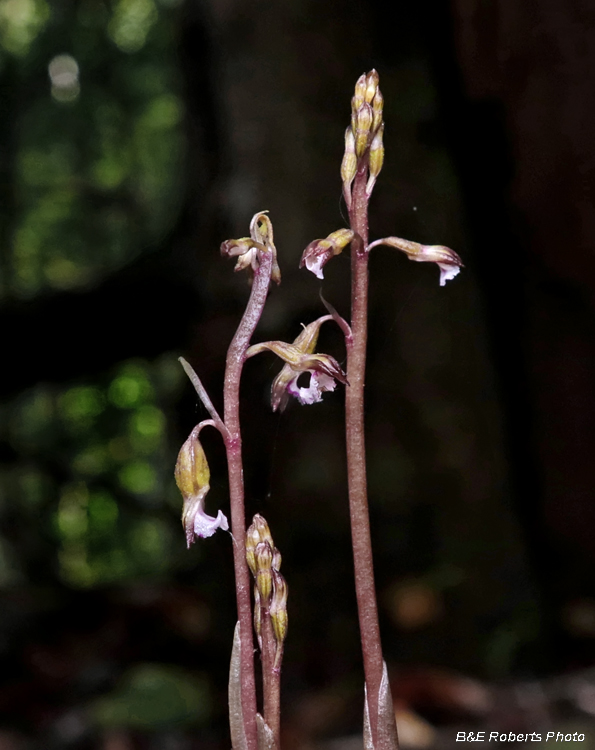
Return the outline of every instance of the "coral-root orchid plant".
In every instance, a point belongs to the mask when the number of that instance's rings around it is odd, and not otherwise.
[[[212,426],[220,432],[227,453],[233,550],[238,618],[232,649],[229,688],[230,727],[233,750],[280,750],[280,680],[283,646],[287,631],[287,584],[280,572],[281,558],[265,519],[257,514],[246,530],[239,404],[240,380],[245,360],[263,352],[275,353],[285,364],[272,383],[271,408],[283,410],[292,396],[302,404],[319,403],[323,393],[335,390],[337,381],[346,387],[346,440],[349,499],[357,601],[365,678],[364,721],[364,743],[366,750],[397,750],[397,731],[386,666],[382,654],[375,589],[367,494],[364,423],[364,383],[366,358],[369,254],[373,247],[384,245],[404,252],[410,260],[435,262],[440,270],[440,286],[457,275],[462,263],[457,253],[442,245],[427,246],[393,236],[368,242],[368,204],[383,163],[383,99],[376,70],[359,77],[352,100],[351,123],[345,134],[345,150],[341,168],[343,194],[349,213],[350,226],[331,233],[326,239],[312,241],[304,251],[300,264],[321,280],[325,264],[351,244],[352,287],[350,324],[326,302],[328,313],[307,325],[293,342],[271,341],[251,345],[251,340],[262,313],[271,281],[281,282],[271,222],[266,212],[257,213],[251,221],[250,236],[222,243],[221,254],[236,259],[235,271],[245,269],[253,276],[249,301],[227,353],[224,383],[224,412],[221,418],[193,369],[183,358],[181,362],[211,418],[198,423],[180,451],[174,475],[184,500],[182,519],[188,547],[199,537],[209,537],[218,529],[229,530],[228,520],[220,509],[215,518],[205,513],[205,497],[209,489],[210,472],[199,438],[203,427]],[[315,351],[321,324],[334,320],[346,337],[347,373],[332,356]],[[253,629],[261,655],[263,706],[261,714],[257,709],[255,682]],[[301,374],[311,374],[308,387],[297,385]]]

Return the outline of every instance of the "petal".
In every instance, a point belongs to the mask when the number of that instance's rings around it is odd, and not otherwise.
[[[196,537],[206,538],[211,536],[220,528],[225,531],[229,529],[228,520],[221,510],[219,510],[216,518],[209,516],[201,507],[194,517],[194,533]]]
[[[310,383],[308,387],[296,387],[296,382],[292,383],[292,387],[288,388],[292,395],[296,396],[302,405],[317,403],[322,401],[322,392],[333,391],[336,385],[334,379],[323,373],[313,371],[309,371],[311,375],[310,379]]]
[[[229,526],[226,516],[219,510],[216,518],[208,515],[204,509],[204,502],[208,489],[208,487],[196,495],[191,496],[185,499],[184,505],[183,524],[186,534],[186,538],[188,549],[195,542],[197,538],[206,538],[212,536],[218,528],[228,530]]]
[[[307,388],[298,388],[296,396],[302,405],[309,405],[320,402],[322,399],[320,390],[311,377],[311,385]]]
[[[459,274],[460,270],[460,266],[444,263],[437,263],[440,269],[440,286],[444,286],[447,281],[452,279]]]
[[[324,255],[315,256],[306,258],[305,263],[306,268],[314,274],[317,278],[321,279],[325,278],[323,276],[322,269],[328,259]]]
[[[331,377],[323,373],[314,373],[313,377],[316,379],[318,386],[322,392],[331,392],[335,390],[336,385],[335,380]]]

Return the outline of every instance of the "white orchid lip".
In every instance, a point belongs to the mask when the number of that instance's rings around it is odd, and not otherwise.
[[[314,274],[317,278],[322,279],[324,278],[323,274],[322,269],[328,259],[324,255],[320,255],[316,257],[310,257],[305,260],[305,264],[306,268]]]
[[[219,510],[216,519],[208,514],[201,507],[197,512],[194,518],[194,533],[196,537],[206,538],[211,536],[219,529],[226,531],[229,529],[228,520],[221,510]]]
[[[290,381],[286,388],[287,392],[298,399],[302,405],[310,405],[322,401],[322,392],[331,392],[335,390],[336,384],[335,380],[331,377],[322,373],[311,370],[305,371],[310,373],[310,383],[308,387],[298,387],[297,380],[302,373],[298,373],[294,379]]]
[[[457,265],[452,265],[438,262],[437,266],[438,265],[440,269],[440,286],[445,286],[446,281],[448,281],[452,279],[460,273],[460,267]]]

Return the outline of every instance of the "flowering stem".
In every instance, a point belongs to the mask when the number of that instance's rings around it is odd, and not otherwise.
[[[275,665],[276,645],[268,609],[262,615],[262,661],[264,717],[265,721],[272,731],[275,741],[276,747],[280,749],[280,677],[281,671],[280,666]]]
[[[367,335],[368,280],[368,197],[366,193],[367,171],[366,159],[362,159],[353,185],[351,205],[349,211],[351,228],[356,234],[352,246],[352,259],[351,338],[347,336],[347,378],[350,386],[346,388],[346,432],[349,496],[356,592],[368,704],[373,741],[377,748],[378,726],[378,699],[383,670],[383,663],[375,588],[367,493],[364,420],[364,390]]]
[[[256,695],[254,669],[250,577],[246,560],[245,541],[246,535],[242,451],[239,411],[240,379],[247,349],[266,302],[272,267],[272,253],[263,251],[259,256],[260,265],[255,271],[249,302],[227,353],[224,388],[224,421],[227,433],[224,437],[227,455],[230,498],[231,520],[238,617],[240,624],[241,650],[241,677],[242,711],[248,750],[257,750],[256,719]]]

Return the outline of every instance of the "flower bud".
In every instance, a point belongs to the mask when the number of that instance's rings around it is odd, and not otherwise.
[[[253,523],[250,529],[254,529],[254,533],[258,534],[258,540],[261,542],[268,542],[272,549],[274,546],[273,541],[268,523],[266,521],[260,514],[255,514],[253,518]]]
[[[175,480],[184,500],[182,522],[185,530],[188,548],[195,541],[196,537],[211,537],[219,527],[226,531],[229,527],[226,516],[219,510],[216,518],[207,515],[204,509],[205,498],[209,490],[210,472],[206,457],[198,437],[198,428],[195,428],[180,450],[175,469]]]
[[[275,547],[273,551],[273,557],[272,566],[273,570],[279,572],[281,566],[282,558],[280,551]]]
[[[256,572],[255,579],[262,604],[266,605],[269,601],[272,593],[273,582],[272,573],[272,569],[273,553],[269,542],[261,542],[256,546],[255,553],[255,562]]]
[[[282,644],[286,637],[288,624],[287,605],[288,589],[287,584],[283,576],[276,571],[273,571],[273,593],[269,610],[274,636],[278,644]]]
[[[367,196],[371,195],[372,190],[378,176],[382,168],[384,157],[383,136],[384,128],[384,124],[381,124],[380,127],[374,136],[370,147],[369,160],[369,178],[366,188]]]
[[[249,568],[254,576],[256,572],[255,551],[257,545],[260,541],[260,536],[253,523],[248,529],[246,535],[246,558]]]
[[[378,72],[374,69],[368,73],[365,78],[365,91],[364,98],[367,103],[372,103],[375,96],[378,90],[379,78]]]
[[[277,253],[273,238],[273,226],[271,221],[267,214],[266,210],[253,215],[250,226],[251,236],[265,248],[272,256],[271,280],[278,284],[281,282],[281,274],[277,259]]]
[[[357,171],[357,158],[355,148],[355,139],[354,132],[351,127],[347,127],[345,134],[345,149],[343,159],[341,165],[341,176],[343,184],[344,192],[348,191],[350,186],[354,179]]]
[[[354,95],[351,102],[352,110],[353,115],[358,111],[360,107],[364,102],[367,89],[367,79],[366,74],[362,74],[358,79],[355,85]]]
[[[378,88],[375,94],[373,102],[372,101],[373,115],[372,130],[375,134],[378,130],[382,124],[382,119],[384,98],[379,88]]]
[[[262,651],[262,638],[261,634],[262,628],[262,610],[260,602],[260,596],[257,588],[255,585],[254,590],[254,606],[253,623],[261,651]]]
[[[357,157],[361,158],[364,154],[369,144],[370,135],[373,119],[373,114],[372,107],[367,103],[363,103],[356,114],[355,141],[355,148]]]

